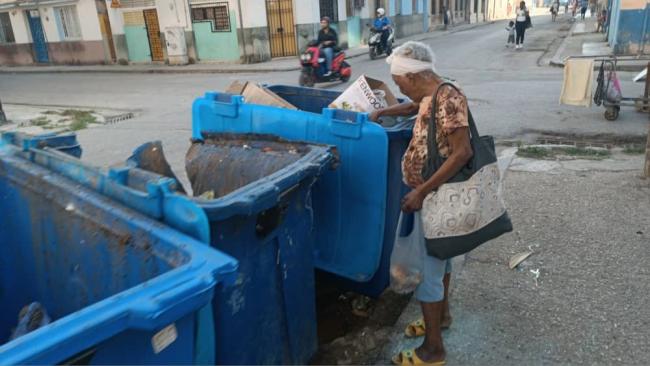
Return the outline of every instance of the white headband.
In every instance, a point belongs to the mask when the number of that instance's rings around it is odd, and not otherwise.
[[[433,62],[427,61],[423,61],[397,55],[393,54],[388,57],[386,62],[391,66],[390,70],[391,74],[400,76],[409,73],[417,73],[428,70],[431,70],[435,72],[435,70]]]

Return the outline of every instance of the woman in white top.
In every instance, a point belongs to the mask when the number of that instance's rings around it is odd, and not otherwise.
[[[523,48],[525,31],[527,26],[527,19],[528,11],[526,7],[525,1],[521,1],[519,9],[517,9],[516,14],[516,21],[515,25],[516,29],[516,48],[518,49]]]

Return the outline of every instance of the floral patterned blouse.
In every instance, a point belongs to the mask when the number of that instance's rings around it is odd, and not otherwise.
[[[467,100],[464,94],[451,86],[445,85],[439,91],[437,99],[436,124],[436,139],[441,157],[447,157],[452,153],[448,138],[457,128],[469,126]],[[428,154],[427,142],[428,128],[431,118],[433,97],[429,96],[422,99],[419,105],[419,110],[413,130],[412,138],[402,160],[402,171],[404,183],[413,189],[424,183],[422,172],[427,160]]]

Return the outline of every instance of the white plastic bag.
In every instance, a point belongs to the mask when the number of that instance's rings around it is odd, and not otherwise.
[[[610,71],[608,78],[609,80],[608,87],[606,92],[607,100],[612,103],[619,103],[622,98],[622,91],[621,87],[620,82],[615,71]]]
[[[420,213],[416,211],[413,218],[413,228],[409,235],[404,237],[400,236],[405,219],[407,214],[401,213],[398,222],[393,250],[391,255],[390,268],[390,287],[395,293],[404,294],[413,292],[423,280],[423,269],[426,256],[425,242]]]

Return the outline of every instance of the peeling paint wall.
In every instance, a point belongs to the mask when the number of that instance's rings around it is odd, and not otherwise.
[[[645,0],[614,0],[612,4],[608,40],[615,53],[620,55],[625,54],[638,54],[650,52],[650,8],[649,3]]]

